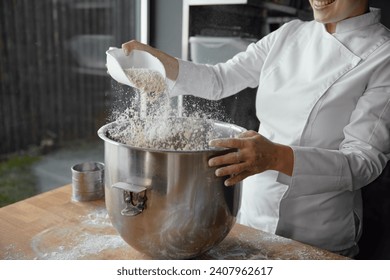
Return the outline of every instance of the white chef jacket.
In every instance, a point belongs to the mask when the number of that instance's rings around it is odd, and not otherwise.
[[[333,251],[340,251],[354,246],[360,234],[354,219],[362,216],[362,206],[360,188],[374,180],[382,171],[390,156],[390,33],[380,22],[380,10],[371,8],[369,13],[339,22],[335,34],[328,34],[324,25],[315,21],[305,22],[298,20],[291,21],[259,41],[250,45],[245,52],[239,53],[229,61],[212,66],[179,61],[179,75],[171,92],[172,96],[187,94],[209,99],[220,99],[234,94],[248,87],[257,87],[256,110],[260,123],[259,133],[275,142],[291,146],[294,152],[294,169],[291,177],[275,171],[267,171],[250,177],[244,180],[241,206],[238,218],[239,223],[270,232]]]

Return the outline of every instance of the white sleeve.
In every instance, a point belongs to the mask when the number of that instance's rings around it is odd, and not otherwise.
[[[191,95],[213,100],[218,100],[233,95],[242,90],[248,87],[256,87],[259,83],[261,69],[270,48],[280,32],[276,31],[257,42],[249,45],[246,51],[239,53],[225,63],[220,63],[216,65],[199,64],[182,60],[179,60],[179,73],[175,84],[170,93],[170,96],[187,95]]]

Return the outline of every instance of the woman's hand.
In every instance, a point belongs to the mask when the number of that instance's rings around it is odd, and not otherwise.
[[[179,69],[179,64],[177,59],[163,52],[148,45],[142,43],[135,40],[130,41],[122,44],[122,48],[126,55],[129,55],[132,50],[139,50],[148,52],[159,59],[162,63],[164,66],[166,73],[167,77],[171,80],[175,81],[178,75]]]
[[[286,174],[290,176],[292,175],[294,158],[292,149],[290,147],[274,143],[261,135],[254,131],[248,131],[243,133],[237,138],[219,139],[211,140],[209,145],[215,147],[234,148],[238,151],[209,159],[209,167],[219,167],[216,171],[216,176],[220,177],[225,176],[230,176],[230,178],[225,181],[225,185],[228,186],[234,185],[249,176],[269,170],[275,170]]]

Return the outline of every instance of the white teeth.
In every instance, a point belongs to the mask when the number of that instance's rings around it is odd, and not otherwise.
[[[337,0],[314,0],[313,3],[314,7],[317,8],[323,8],[328,5],[331,4]]]

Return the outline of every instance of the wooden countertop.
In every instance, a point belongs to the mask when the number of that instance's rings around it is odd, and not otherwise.
[[[88,259],[96,260],[105,259],[149,259],[151,258],[130,247],[117,233],[110,222],[103,200],[88,202],[71,202],[71,184],[59,188],[4,207],[0,209],[0,259],[17,259],[21,260],[42,259],[56,259],[65,260]],[[241,225],[237,223],[226,238],[218,245],[205,254],[198,259],[323,259],[347,259],[336,254],[291,240]]]

